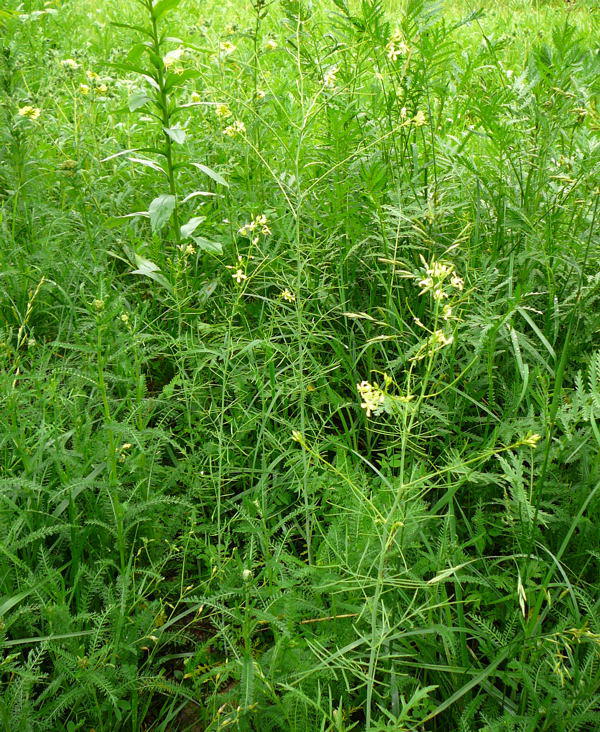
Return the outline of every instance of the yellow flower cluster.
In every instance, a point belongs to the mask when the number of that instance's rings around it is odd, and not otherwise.
[[[234,44],[229,41],[222,41],[219,46],[222,56],[226,56],[230,55],[235,52],[237,48]]]
[[[239,120],[235,120],[232,124],[227,126],[223,131],[224,136],[233,137],[239,134],[245,134],[246,128],[244,122]]]
[[[254,244],[258,243],[260,235],[267,236],[271,234],[266,215],[262,214],[257,216],[250,222],[241,227],[238,231],[239,234],[247,237],[252,235],[252,243]]]
[[[376,416],[381,413],[385,398],[385,394],[376,383],[372,384],[367,381],[362,381],[356,385],[357,390],[362,400],[360,405],[366,412],[366,417]]]
[[[395,62],[402,57],[408,56],[410,52],[410,48],[406,42],[402,33],[400,30],[396,30],[392,36],[392,37],[387,45],[387,56],[391,61]]]
[[[217,103],[214,108],[216,116],[221,119],[226,119],[231,117],[232,115],[231,111],[228,105],[224,103]]]
[[[245,272],[245,268],[247,264],[244,260],[243,255],[238,255],[236,265],[226,265],[226,268],[230,270],[234,270],[231,275],[238,285],[249,278]],[[250,255],[247,260],[254,259]]]
[[[80,64],[75,60],[71,58],[67,58],[60,61],[60,65],[67,69],[72,70],[76,70],[80,68]]]
[[[21,107],[18,111],[18,115],[25,118],[33,121],[38,119],[41,113],[41,109],[28,105]]]
[[[423,257],[421,257],[425,270],[426,276],[419,280],[418,285],[422,288],[419,294],[424,294],[431,291],[434,300],[441,301],[449,297],[449,292],[443,287],[449,282],[450,286],[457,290],[462,291],[464,287],[464,280],[455,272],[453,264],[440,261],[432,261],[429,265]],[[449,319],[451,312],[444,318]]]
[[[324,73],[323,79],[323,83],[324,87],[331,90],[335,88],[337,81],[337,74],[339,70],[338,66],[333,66]]]
[[[91,82],[91,86],[82,82],[79,86],[80,94],[87,95],[92,91],[96,92],[100,94],[104,94],[108,91],[108,87],[97,73],[89,69],[86,73],[87,79]]]

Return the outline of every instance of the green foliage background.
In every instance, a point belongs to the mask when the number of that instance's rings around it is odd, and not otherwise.
[[[111,2],[29,0],[0,9],[0,647],[0,728],[8,730],[480,730],[593,730],[599,713],[598,525],[600,486],[599,16],[593,2],[449,3],[318,0],[131,0]]]

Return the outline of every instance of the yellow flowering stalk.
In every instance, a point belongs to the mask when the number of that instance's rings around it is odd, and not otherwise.
[[[392,62],[396,62],[399,58],[407,56],[410,54],[410,48],[404,39],[402,32],[400,30],[396,30],[386,47],[387,49],[387,56]]]
[[[356,385],[357,390],[362,400],[360,404],[361,408],[365,409],[367,417],[376,416],[381,413],[385,399],[385,394],[376,383],[372,384],[367,381],[362,381]]]

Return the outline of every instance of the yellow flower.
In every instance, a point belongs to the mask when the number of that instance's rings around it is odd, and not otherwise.
[[[268,226],[268,220],[266,215],[262,214],[255,217],[251,222],[246,224],[239,229],[238,233],[243,236],[248,236],[248,234],[257,230],[258,229],[261,234],[265,236],[269,235],[272,232]],[[253,243],[257,243],[258,237],[253,240]]]
[[[385,400],[385,396],[383,392],[377,384],[372,384],[367,381],[363,381],[355,386],[362,400],[360,405],[366,412],[366,416],[369,417],[380,414],[383,404]]]
[[[394,62],[400,57],[409,55],[410,51],[410,48],[404,39],[402,32],[398,28],[392,36],[392,37],[387,45],[387,54],[389,59]]]
[[[29,105],[19,108],[18,113],[19,116],[32,120],[36,120],[40,117],[41,111],[40,109]]]
[[[193,92],[190,96],[190,101],[193,103],[197,103],[201,102],[202,98],[200,94],[197,92]]]
[[[105,93],[109,90],[108,89],[107,85],[103,84],[100,84],[96,86],[96,91],[100,93]]]
[[[427,124],[427,119],[425,114],[422,110],[418,110],[416,114],[412,120],[413,124],[417,127],[423,126]]]
[[[245,280],[247,279],[247,275],[244,273],[242,269],[238,269],[232,274],[232,278],[235,279],[238,284],[240,284]]]
[[[60,61],[60,64],[65,68],[67,68],[71,70],[76,70],[80,68],[80,64],[76,61],[74,59],[68,58]]]
[[[540,440],[542,439],[540,435],[536,433],[529,433],[521,442],[521,444],[532,448],[536,448]]]
[[[89,70],[87,71],[86,72],[86,77],[91,81],[95,81],[99,80],[99,76],[96,72]]]
[[[222,55],[226,56],[231,54],[235,52],[237,48],[234,44],[228,41],[221,42],[219,47]]]
[[[288,289],[286,288],[281,292],[280,297],[284,300],[291,303],[295,302],[296,298],[294,294]]]
[[[452,335],[446,335],[443,330],[435,330],[429,340],[431,346],[442,348],[452,344],[454,339]]]
[[[84,95],[88,95],[90,91],[90,89],[89,85],[85,84],[80,84],[79,87],[79,91]]]
[[[452,286],[459,290],[460,291],[462,291],[464,287],[464,282],[462,278],[455,273],[452,276],[450,281]]]
[[[238,134],[242,134],[246,132],[246,128],[244,122],[237,120],[223,130],[223,134],[230,137],[234,137]]]
[[[227,104],[223,103],[217,103],[215,106],[215,113],[217,117],[222,119],[226,119],[232,116],[231,110]]]
[[[277,49],[278,45],[277,41],[274,38],[270,38],[266,40],[264,45],[265,49],[271,51]]]
[[[325,88],[330,89],[335,88],[337,81],[337,74],[339,70],[338,66],[333,66],[324,73],[323,79],[323,84]]]
[[[100,299],[94,299],[92,303],[95,309],[95,310],[99,312],[103,310],[105,305],[104,300]]]

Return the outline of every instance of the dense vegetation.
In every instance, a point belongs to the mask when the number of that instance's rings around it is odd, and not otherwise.
[[[323,730],[592,730],[600,712],[600,636],[598,520],[600,514],[599,21],[591,2],[450,2],[440,6],[424,0],[66,0],[10,2],[0,10],[0,648],[0,729],[5,730]]]

